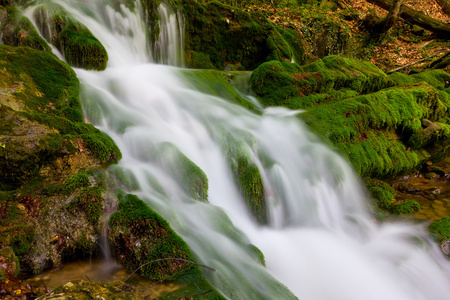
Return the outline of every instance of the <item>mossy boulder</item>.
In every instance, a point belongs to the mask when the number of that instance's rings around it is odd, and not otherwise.
[[[17,256],[15,255],[14,250],[10,247],[4,247],[0,249],[0,280],[5,278],[1,278],[1,273],[5,277],[9,277],[11,276],[15,277],[19,274],[20,268],[19,262]]]
[[[322,103],[353,97],[361,93],[370,93],[391,86],[392,84],[388,76],[378,68],[372,64],[353,59],[345,58],[338,56],[328,56],[316,62],[307,65],[301,66],[295,63],[288,63],[276,61],[272,61],[261,64],[252,74],[250,83],[253,91],[258,95],[265,106],[284,106],[293,109],[302,109],[311,108]]]
[[[176,179],[182,189],[191,197],[197,200],[204,201],[208,201],[208,179],[205,173],[193,162],[180,151],[175,145],[168,143],[163,143],[155,149],[154,157],[158,157],[158,162],[164,169],[167,172]]]
[[[264,186],[260,170],[253,159],[254,151],[251,147],[255,142],[252,137],[243,133],[241,137],[234,136],[230,133],[223,133],[221,142],[224,155],[232,172],[233,177],[246,203],[246,205],[250,213],[259,224],[267,224],[268,220],[268,214],[266,206],[266,198]]]
[[[106,50],[99,40],[90,32],[88,28],[81,23],[72,16],[62,7],[54,3],[44,3],[35,8],[34,13],[34,17],[39,30],[47,41],[59,49],[69,65],[90,70],[103,70],[107,67],[108,55]]]
[[[205,298],[201,297],[198,299],[224,299],[221,295],[215,291],[205,279],[194,259],[188,246],[171,228],[168,222],[153,210],[143,201],[134,195],[119,193],[118,210],[112,214],[109,220],[109,238],[117,260],[121,264],[130,272],[137,270],[139,274],[153,280],[175,281],[183,283],[184,287],[176,291],[175,295],[181,296],[200,295],[205,294]]]
[[[47,43],[40,36],[36,29],[28,18],[24,16],[21,10],[15,6],[7,6],[9,8],[0,10],[0,35],[2,43],[11,46],[25,46],[40,50],[51,51],[51,50]]]
[[[185,17],[186,29],[186,65],[190,67],[201,68],[201,67],[214,68],[223,70],[229,64],[233,65],[239,70],[251,70],[257,67],[262,62],[275,59],[284,61],[294,59],[299,62],[303,61],[302,53],[303,45],[301,39],[292,38],[290,42],[296,44],[291,47],[279,32],[275,26],[267,20],[263,14],[258,12],[253,13],[245,12],[236,6],[230,6],[217,2],[210,2],[203,4],[194,0],[183,1],[182,11]],[[297,49],[295,56],[292,47]]]
[[[446,255],[450,256],[450,217],[445,217],[438,221],[437,221],[431,224],[429,228],[430,232],[434,235],[435,239],[440,243],[441,247],[441,248]]]

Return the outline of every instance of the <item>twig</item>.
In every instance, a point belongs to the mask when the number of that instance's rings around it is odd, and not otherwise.
[[[393,69],[386,72],[386,73],[390,73],[395,72],[399,70],[401,70],[411,66],[425,61],[436,56],[440,53],[446,51],[448,51],[448,49],[443,48],[438,50],[432,55],[428,57],[424,58],[409,64]]]
[[[145,266],[155,262],[169,260],[174,260],[187,262],[213,271],[217,271],[215,269],[204,265],[199,264],[189,260],[180,258],[164,258],[160,259],[157,259],[146,263],[140,266],[131,273],[123,282],[125,283],[132,275]]]

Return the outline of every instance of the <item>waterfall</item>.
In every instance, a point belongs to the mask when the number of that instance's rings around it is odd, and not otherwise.
[[[153,54],[146,33],[145,14],[140,4],[133,7],[108,5],[107,1],[89,1],[59,0],[60,4],[75,18],[88,27],[107,49],[109,57],[107,70],[100,72],[75,69],[82,84],[84,113],[87,120],[111,136],[122,151],[123,158],[110,172],[124,171],[134,183],[125,187],[131,193],[138,195],[167,220],[175,231],[187,242],[199,262],[218,271],[205,273],[212,286],[229,299],[290,299],[294,297],[282,286],[287,286],[299,299],[386,300],[447,299],[450,294],[450,265],[427,235],[424,225],[401,223],[377,223],[370,212],[358,180],[343,160],[322,144],[296,117],[297,112],[281,108],[267,108],[257,115],[222,98],[196,90],[184,79],[184,70],[170,65],[182,64],[181,55],[182,38],[179,16],[165,4],[158,9],[161,14],[160,55]],[[270,226],[260,226],[251,217],[235,183],[224,150],[228,140],[243,146],[253,162],[260,170],[267,196]],[[171,143],[206,173],[209,184],[209,203],[192,199],[154,154],[159,146]],[[267,264],[266,269],[256,262],[248,249],[251,243],[264,252]],[[156,60],[167,65],[151,63]]]

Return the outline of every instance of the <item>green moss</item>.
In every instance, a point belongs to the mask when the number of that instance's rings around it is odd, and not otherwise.
[[[255,261],[259,263],[263,266],[266,267],[265,259],[264,255],[260,249],[254,245],[249,243],[248,248],[255,259]]]
[[[310,108],[315,105],[341,99],[347,98],[362,93],[370,93],[391,86],[392,83],[388,76],[375,66],[367,62],[362,62],[357,60],[344,58],[337,56],[328,56],[316,62],[303,66],[291,63],[283,63],[275,61],[269,62],[262,64],[252,73],[251,80],[251,85],[254,92],[261,97],[262,103],[266,106],[285,106],[292,109],[299,109]]]
[[[241,70],[250,70],[255,68],[262,62],[273,59],[290,61],[294,55],[290,43],[294,43],[298,47],[301,43],[299,39],[297,43],[293,41],[295,37],[287,33],[284,35],[289,35],[290,41],[286,41],[273,24],[268,21],[265,16],[258,12],[250,14],[236,7],[231,7],[218,2],[211,2],[202,4],[194,0],[183,1],[182,11],[185,17],[186,27],[186,40],[187,62],[189,67],[210,66],[210,62],[217,69],[223,69],[229,64],[235,65]],[[302,57],[296,57],[296,61],[301,61]],[[302,52],[297,50],[295,54]]]
[[[87,218],[93,225],[97,225],[103,213],[103,205],[101,189],[98,187],[86,187],[81,190],[78,196],[74,199],[67,205],[67,209],[75,214],[78,211],[84,212],[86,214]]]
[[[390,210],[391,210],[392,213],[398,215],[409,215],[420,210],[420,204],[415,201],[410,201],[412,200],[401,203],[393,205]]]
[[[9,278],[4,275],[2,270],[0,270],[0,280],[5,280]]]
[[[439,242],[443,242],[448,239],[450,239],[450,217],[445,217],[438,221],[437,221],[431,224],[429,228],[430,232],[432,233]]]
[[[377,206],[383,209],[390,209],[392,200],[395,198],[395,190],[390,185],[383,181],[369,178],[365,178],[365,182],[370,195],[374,199]]]
[[[107,67],[108,55],[104,47],[94,35],[90,32],[88,28],[79,22],[64,9],[60,5],[53,3],[43,3],[36,8],[34,15],[37,20],[37,24],[47,41],[59,49],[64,56],[66,61],[71,65],[77,67],[84,68],[88,70],[103,70]]]
[[[227,160],[234,177],[235,182],[237,183],[241,193],[252,216],[261,224],[267,224],[267,214],[263,181],[260,172],[258,168],[252,160],[252,153],[250,146],[254,142],[252,137],[244,134],[241,138],[234,137],[228,133],[224,133],[222,143],[222,149]]]
[[[231,85],[236,78],[236,77],[245,72],[228,72],[212,70],[186,70],[188,69],[182,71],[183,76],[195,89],[204,93],[220,97],[248,109],[253,110],[254,106],[251,102],[247,101],[241,93],[240,93]]]
[[[124,265],[129,271],[134,271],[134,269],[147,263],[150,263],[140,269],[140,273],[144,276],[154,280],[169,279],[173,280],[186,270],[195,269],[193,265],[185,261],[170,260],[171,258],[191,260],[192,256],[190,250],[181,238],[173,232],[166,220],[160,216],[135,195],[126,195],[119,202],[118,207],[118,211],[112,214],[109,221],[109,225],[112,231],[111,235],[114,245],[114,249],[120,263]],[[140,246],[136,247],[132,241],[139,240]],[[154,260],[168,258],[169,260],[151,262]]]
[[[73,66],[83,68],[87,70],[102,70],[106,69],[108,58],[106,50],[100,42],[88,31],[83,30],[81,33],[70,29],[64,29],[60,34],[61,43],[64,45],[64,53],[66,61]]]
[[[240,165],[240,173],[238,179],[240,189],[243,194],[245,200],[246,198],[247,205],[252,215],[261,223],[267,223],[266,207],[265,202],[265,197],[262,179],[261,180],[261,175],[257,166],[252,164],[250,165],[246,165],[244,163]]]
[[[90,180],[88,175],[84,173],[80,173],[75,175],[74,175],[67,180],[64,184],[63,188],[63,192],[66,194],[70,194],[72,193],[78,188],[88,187],[90,184]]]
[[[109,136],[99,130],[94,133],[86,134],[82,134],[81,137],[85,142],[87,147],[92,151],[93,155],[97,158],[103,163],[113,163],[117,162],[121,157],[121,153],[119,149],[113,140]]]
[[[10,244],[13,249],[15,254],[19,256],[26,254],[29,250],[34,236],[34,232],[31,226],[23,225],[18,225],[20,226],[16,226],[14,232],[12,232],[10,240]]]
[[[188,158],[172,144],[168,143],[164,143],[156,149],[156,157],[158,157],[160,163],[168,173],[175,177],[177,181],[190,197],[203,201],[208,201],[208,179],[205,173],[193,162]]]
[[[408,84],[386,89],[371,94],[325,103],[299,116],[318,133],[328,138],[342,154],[348,158],[358,173],[364,176],[381,178],[387,176],[391,176],[415,169],[427,159],[432,159],[443,153],[448,153],[447,134],[440,134],[433,146],[419,149],[413,149],[405,142],[413,135],[422,130],[421,119],[438,120],[446,117],[447,106],[442,102],[437,91],[427,84],[423,82],[419,84]]]
[[[23,12],[16,6],[11,5],[6,9],[7,16],[6,20],[2,23],[0,23],[0,32],[2,36],[2,43],[11,46],[24,46],[36,49],[37,50],[43,50],[51,52],[51,48],[47,44],[40,36],[37,31],[33,25],[27,17],[23,16]]]

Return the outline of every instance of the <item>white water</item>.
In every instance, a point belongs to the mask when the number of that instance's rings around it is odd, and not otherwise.
[[[424,229],[417,225],[397,223],[377,224],[369,213],[357,179],[342,159],[323,146],[295,117],[295,113],[279,108],[266,109],[260,117],[220,98],[205,94],[193,89],[184,81],[178,68],[152,64],[145,32],[144,15],[138,6],[136,15],[122,6],[120,13],[97,1],[77,1],[65,0],[60,3],[75,17],[88,27],[107,49],[110,58],[107,69],[101,73],[76,69],[85,93],[84,106],[86,118],[115,139],[124,157],[111,171],[124,170],[136,178],[139,188],[130,188],[130,192],[138,195],[170,222],[175,231],[187,242],[200,262],[218,271],[205,273],[215,288],[231,299],[289,299],[293,297],[276,281],[282,282],[300,299],[385,300],[448,299],[450,295],[450,266],[434,244],[430,242]],[[240,142],[251,141],[247,148],[262,173],[270,209],[270,226],[258,226],[249,215],[234,183],[223,150],[225,136]],[[185,193],[176,180],[162,166],[160,159],[154,155],[155,147],[166,142],[172,143],[204,171],[209,179],[209,204],[192,199]],[[163,33],[159,48],[171,54],[162,55],[160,61],[171,64],[182,63],[172,42],[181,40],[176,24],[161,27],[173,29]],[[250,255],[247,246],[250,242],[260,248],[266,257],[267,269],[261,267]],[[170,24],[176,19],[167,8],[161,8]],[[160,193],[153,183],[156,178],[166,194]]]

